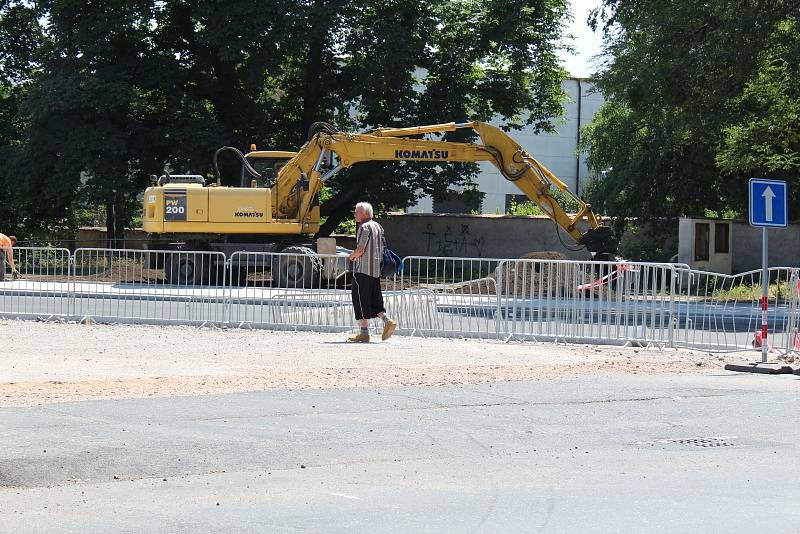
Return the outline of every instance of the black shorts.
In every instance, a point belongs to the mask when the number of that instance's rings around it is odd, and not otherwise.
[[[352,299],[356,320],[376,318],[380,312],[385,312],[384,304],[380,284],[380,278],[373,277],[362,273],[355,273],[352,287]]]

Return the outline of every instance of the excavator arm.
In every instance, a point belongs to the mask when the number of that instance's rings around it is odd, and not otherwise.
[[[590,205],[575,197],[557,177],[499,128],[482,122],[466,122],[404,128],[381,128],[365,133],[345,133],[334,130],[331,126],[319,123],[302,149],[277,173],[272,193],[277,217],[303,221],[311,209],[313,200],[326,180],[341,170],[361,162],[372,161],[421,161],[435,163],[488,161],[492,163],[506,179],[510,180],[580,245],[584,246],[597,259],[615,259],[617,252],[617,240],[610,228],[599,223]],[[420,139],[411,136],[455,131],[459,129],[471,129],[480,136],[481,144]],[[568,214],[549,192],[554,187],[573,196],[580,209],[573,215]],[[330,154],[335,155],[335,163],[330,169],[323,164],[331,159]]]

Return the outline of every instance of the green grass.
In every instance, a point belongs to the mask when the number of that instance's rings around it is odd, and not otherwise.
[[[759,283],[754,285],[740,285],[724,290],[718,290],[713,293],[714,297],[721,300],[731,300],[739,302],[758,301],[762,295],[762,287]],[[781,282],[776,284],[770,284],[768,288],[768,298],[773,299],[784,300],[789,298],[790,294],[789,282]]]

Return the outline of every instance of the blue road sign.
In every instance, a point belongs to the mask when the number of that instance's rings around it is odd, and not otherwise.
[[[787,207],[787,187],[786,182],[782,181],[754,178],[750,178],[749,183],[749,222],[751,226],[768,227],[786,227],[788,222]]]

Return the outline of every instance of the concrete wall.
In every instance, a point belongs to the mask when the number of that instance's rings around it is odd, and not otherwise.
[[[74,248],[105,248],[109,246],[106,237],[107,233],[105,228],[91,227],[82,227],[78,231],[74,244]],[[115,248],[136,249],[143,249],[146,238],[146,233],[141,229],[126,229],[124,232],[124,238],[118,239],[114,246]]]
[[[19,246],[29,246],[33,247],[44,246],[54,246],[66,248],[73,250],[77,248],[107,248],[109,244],[106,238],[106,229],[102,227],[81,227],[74,236],[63,237],[65,236],[53,235],[19,242]],[[123,237],[116,240],[112,247],[122,249],[143,249],[147,234],[141,229],[126,229]]]
[[[590,259],[590,254],[584,249],[577,251],[567,250],[559,241],[556,235],[556,227],[552,220],[546,217],[523,217],[480,215],[418,214],[396,214],[377,220],[383,225],[390,248],[402,256],[434,256],[496,258],[516,258],[528,252],[541,251],[557,251],[572,259]],[[106,247],[104,228],[83,228],[78,233],[77,240],[64,244],[70,248],[83,247]],[[146,235],[142,230],[128,230],[126,234],[126,241],[118,244],[119,248],[141,249]],[[354,248],[354,238],[346,236],[336,236],[337,245]],[[565,244],[571,247],[577,247],[570,236],[561,231],[561,235]]]
[[[553,221],[546,217],[520,217],[484,215],[480,216],[440,214],[405,214],[391,216],[378,220],[385,230],[388,246],[401,255],[495,258],[516,258],[528,252],[541,251],[554,251],[561,252],[571,259],[590,259],[590,254],[584,249],[577,251],[569,251],[559,242]],[[576,246],[571,237],[562,232],[562,240],[569,246]]]
[[[733,223],[732,236],[733,272],[737,273],[762,268],[762,229],[749,226],[747,222],[738,221]],[[781,266],[794,267],[800,265],[800,224],[792,224],[785,229],[768,229],[768,262],[770,267]]]
[[[731,225],[729,255],[715,255],[713,249],[715,227],[714,222],[721,222],[717,219],[694,219],[684,218],[679,221],[679,262],[688,264],[694,268],[724,273],[733,274],[759,269],[762,265],[762,228],[751,227],[746,221],[728,221]],[[769,248],[768,261],[770,267],[785,266],[793,267],[800,265],[800,224],[791,224],[787,229],[768,229]],[[710,223],[711,231],[710,239],[711,245],[709,261],[698,261],[694,260],[695,230],[697,222]]]

